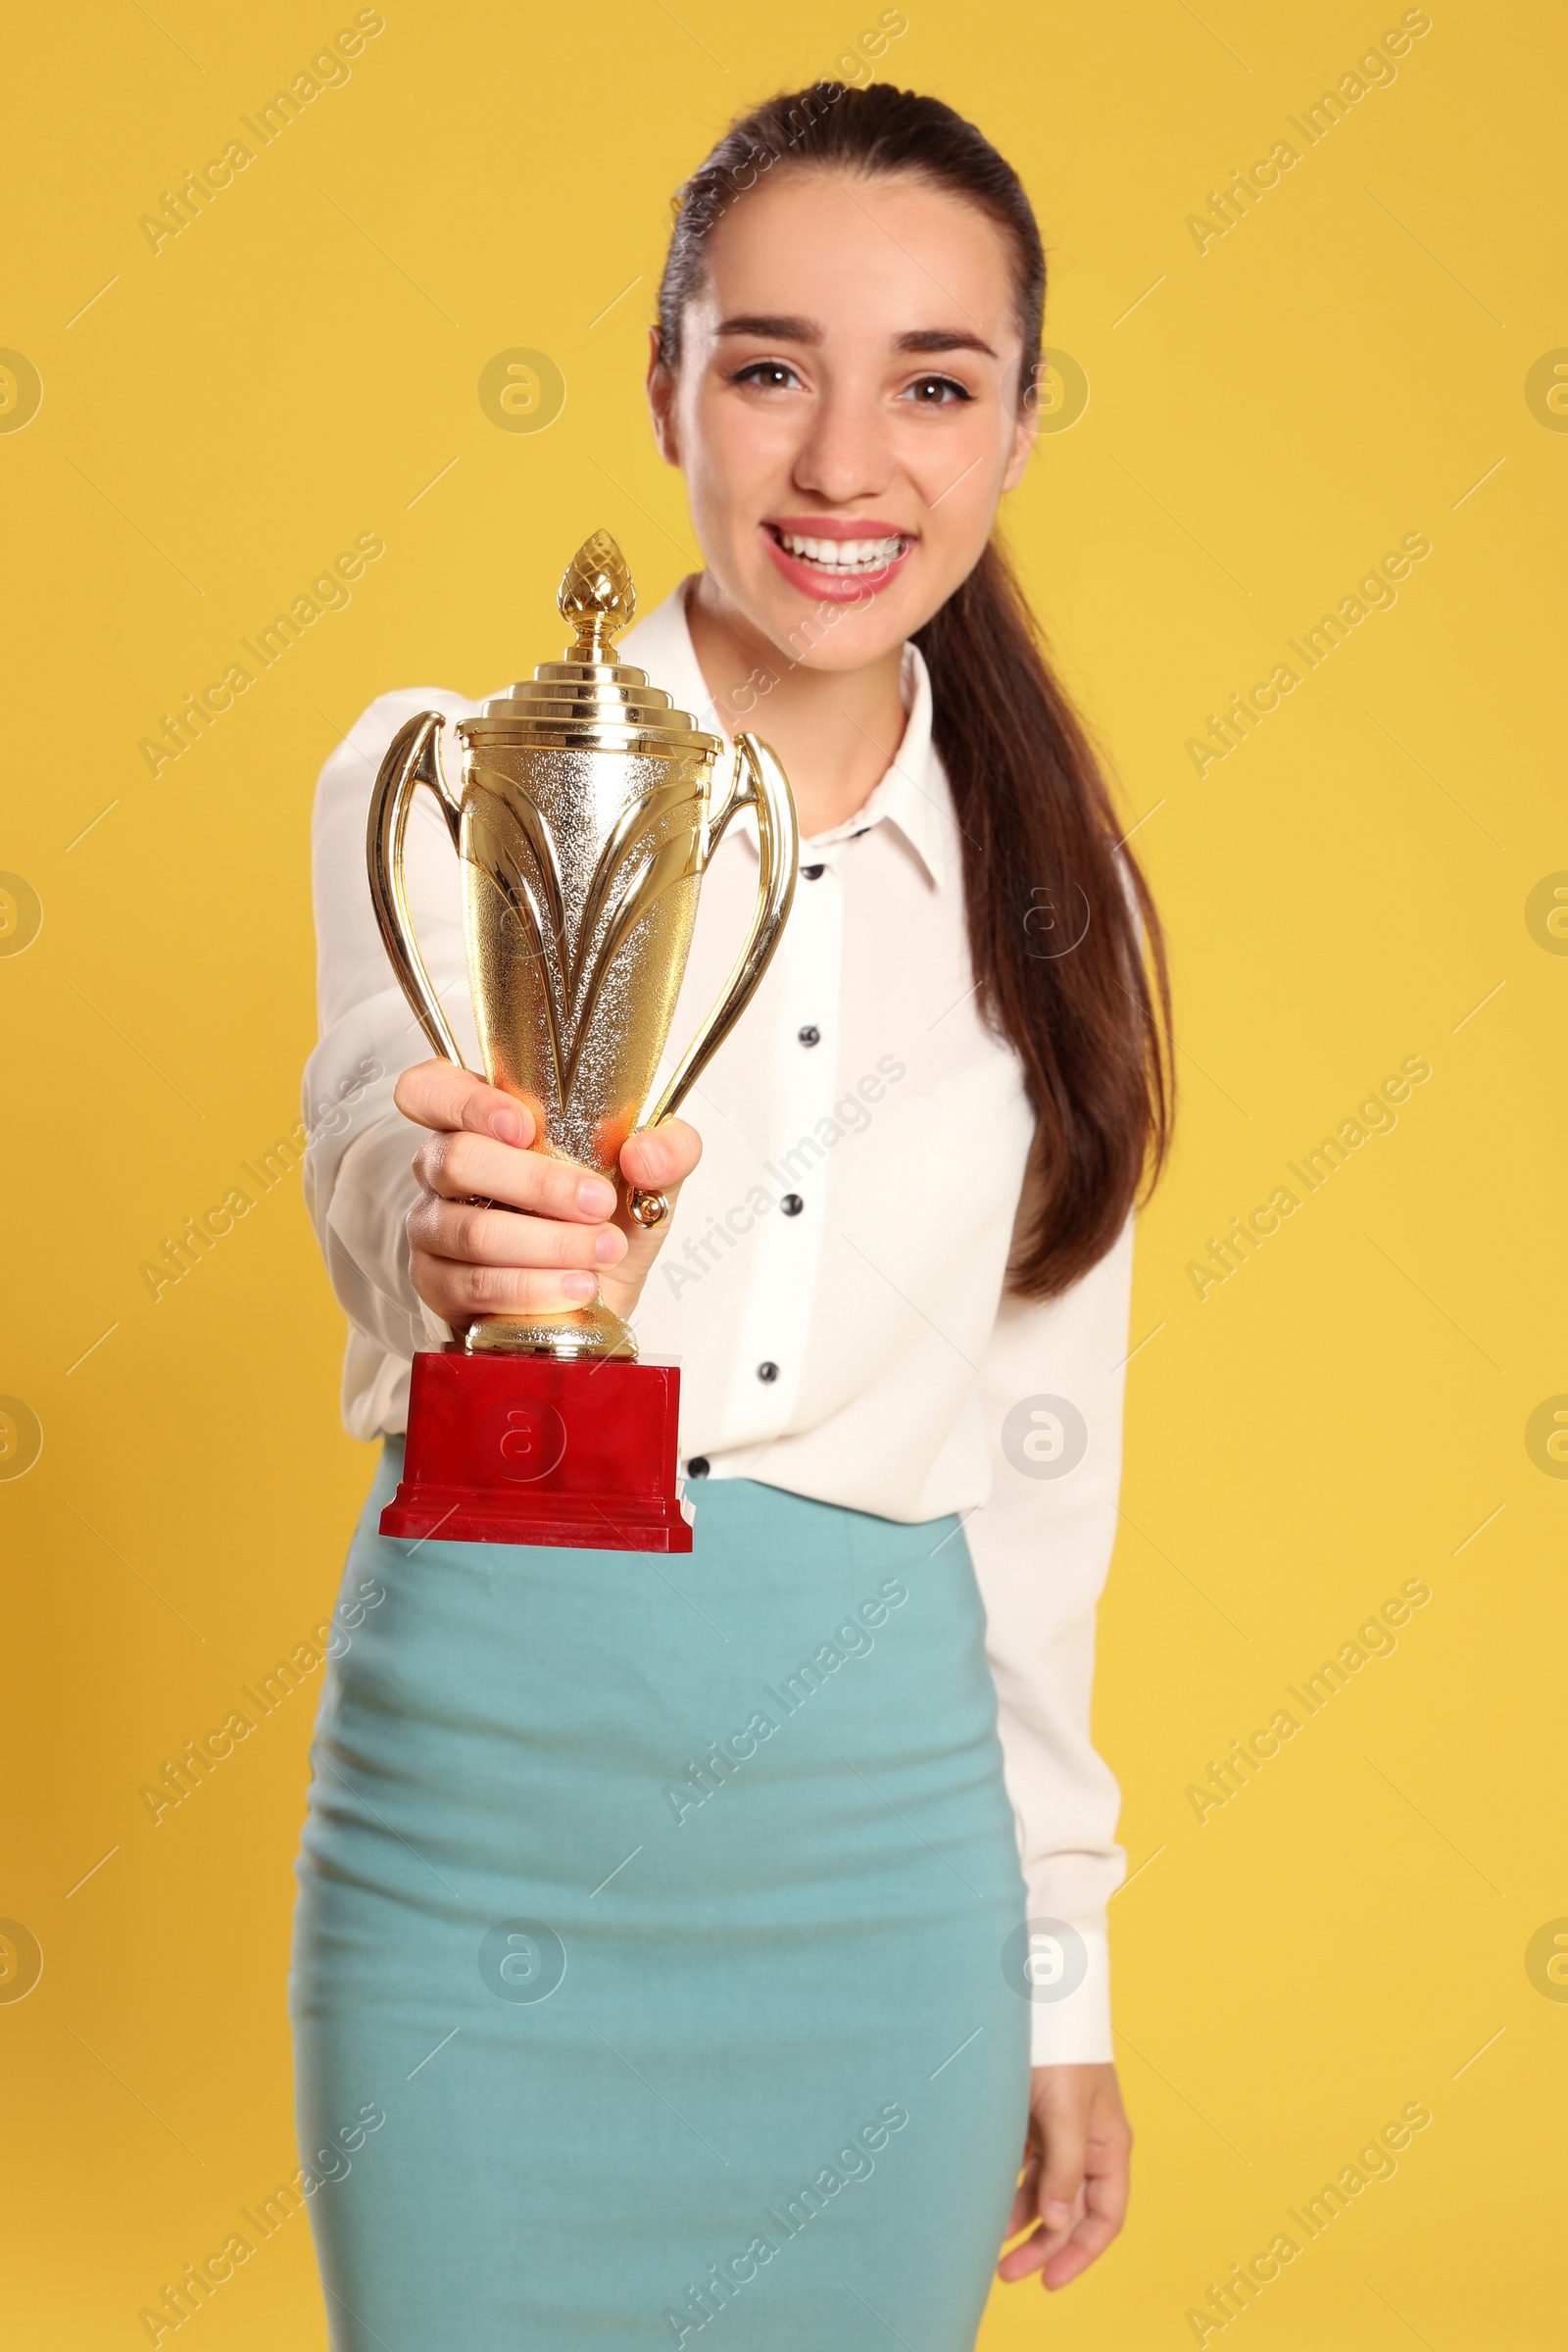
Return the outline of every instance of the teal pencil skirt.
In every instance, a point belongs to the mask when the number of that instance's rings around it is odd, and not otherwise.
[[[402,1441],[389,1441],[349,1556],[313,1752],[290,1977],[300,2152],[335,2352],[650,2352],[721,2343],[730,2352],[970,2352],[1024,2150],[1028,2082],[1028,2008],[1003,1975],[1003,1946],[1026,1913],[977,1589],[956,1520],[904,1526],[741,1480],[701,1485],[691,1556],[387,1541],[375,1529],[401,1471]]]

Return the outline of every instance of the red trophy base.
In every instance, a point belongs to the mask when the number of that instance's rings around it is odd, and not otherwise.
[[[568,1362],[519,1355],[466,1353],[458,1346],[414,1354],[403,1481],[378,1521],[381,1534],[392,1537],[674,1553],[691,1551],[693,1506],[680,1498],[676,1469],[679,1372],[673,1364],[613,1359]]]

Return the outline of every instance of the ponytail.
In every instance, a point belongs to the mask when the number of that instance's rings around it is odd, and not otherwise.
[[[1019,1056],[1037,1122],[1035,1213],[1010,1267],[1010,1287],[1027,1297],[1054,1296],[1097,1262],[1112,1246],[1148,1173],[1151,1185],[1165,1157],[1170,1130],[1169,999],[1160,929],[1146,881],[1130,853],[1118,846],[1111,799],[1082,729],[1046,660],[1027,607],[1004,556],[993,542],[968,577],[915,637],[932,679],[933,732],[961,834],[969,949],[982,1014]],[[1154,973],[1152,988],[1139,936],[1141,926]]]

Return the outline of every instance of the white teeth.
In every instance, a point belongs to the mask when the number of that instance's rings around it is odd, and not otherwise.
[[[881,569],[896,559],[908,544],[902,535],[862,540],[824,540],[806,534],[781,531],[778,535],[786,552],[826,568],[841,571]]]

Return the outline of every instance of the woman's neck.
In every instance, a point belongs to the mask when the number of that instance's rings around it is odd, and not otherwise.
[[[726,734],[753,730],[775,750],[790,781],[804,837],[834,831],[860,808],[895,758],[907,718],[902,699],[902,647],[866,667],[841,672],[811,668],[791,660],[751,625],[714,588],[710,574],[702,574],[687,595],[687,618],[698,662]]]

